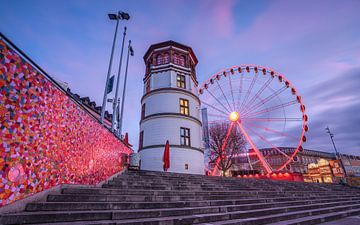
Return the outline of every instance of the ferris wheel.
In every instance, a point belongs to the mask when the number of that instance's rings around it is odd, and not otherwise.
[[[308,130],[307,122],[308,118],[305,112],[305,106],[300,95],[295,88],[285,76],[269,68],[256,65],[241,65],[228,68],[212,76],[200,86],[199,91],[202,107],[207,108],[208,123],[210,128],[212,124],[221,123],[227,123],[227,132],[221,148],[225,148],[232,129],[238,129],[242,134],[246,141],[246,150],[247,157],[251,152],[254,157],[248,157],[249,166],[260,166],[267,173],[291,169],[289,163],[298,160],[296,155],[299,151],[303,151],[302,144],[307,141],[305,134]],[[274,152],[277,156],[277,163],[273,163],[269,151]],[[284,146],[291,147],[293,151],[286,151],[279,146]],[[220,156],[215,163],[219,164]]]

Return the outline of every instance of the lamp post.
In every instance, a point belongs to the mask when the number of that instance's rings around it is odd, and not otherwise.
[[[130,17],[128,13],[120,12],[119,10],[118,14],[108,14],[109,19],[111,20],[115,20],[117,21],[116,26],[113,42],[112,47],[110,59],[107,76],[106,79],[105,87],[101,112],[100,122],[103,124],[104,122],[105,110],[107,99],[108,90],[109,80],[110,77],[112,64],[114,51],[115,47],[119,22],[121,20],[128,20]]]
[[[336,155],[336,158],[339,160],[343,170],[344,170],[345,178],[347,175],[347,173],[345,168],[341,157],[339,153],[340,152],[338,152],[333,139],[334,135],[330,130],[331,129],[328,126],[325,128],[326,132],[327,133],[328,133],[331,139]]]
[[[131,44],[131,40],[129,40],[128,49],[126,65],[125,74],[123,89],[121,104],[120,123],[119,121],[118,130],[118,136],[120,136],[122,131],[122,126],[123,116],[124,106],[126,90],[127,78],[128,71],[129,55],[134,56],[134,52],[132,47]]]
[[[112,132],[115,132],[115,123],[117,116],[116,117],[117,110],[117,106],[118,104],[116,100],[118,99],[118,95],[120,79],[122,63],[123,53],[125,37],[126,37],[126,32],[127,28],[125,26],[124,29],[122,44],[120,58],[119,66],[118,70],[116,86],[115,97],[114,96],[115,101],[113,101],[113,109],[112,126]]]

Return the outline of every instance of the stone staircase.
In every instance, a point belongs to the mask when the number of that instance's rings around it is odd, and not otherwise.
[[[146,171],[128,171],[123,174],[109,181],[100,188],[63,188],[61,194],[48,195],[46,202],[32,203],[28,204],[24,212],[3,214],[0,218],[0,224],[135,224],[163,225],[168,224],[200,224],[204,225],[219,224],[317,224],[322,222],[334,220],[353,215],[360,215],[360,190],[337,185],[249,179],[215,177]]]

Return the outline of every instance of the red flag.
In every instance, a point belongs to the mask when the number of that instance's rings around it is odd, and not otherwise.
[[[128,138],[128,134],[127,131],[123,140],[126,146],[131,147],[133,146],[129,143]]]
[[[167,171],[170,167],[170,147],[169,142],[167,139],[166,143],[163,156],[163,167],[164,171]]]

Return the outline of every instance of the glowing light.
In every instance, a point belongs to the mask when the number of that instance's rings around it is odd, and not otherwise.
[[[239,113],[235,111],[234,111],[230,113],[229,118],[230,120],[234,122],[238,121],[239,117]]]

